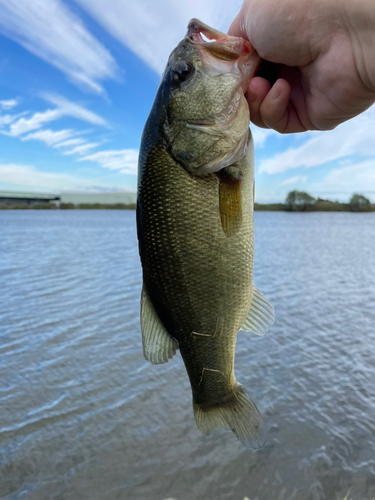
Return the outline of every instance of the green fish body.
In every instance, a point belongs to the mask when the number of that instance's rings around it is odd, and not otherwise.
[[[245,445],[259,448],[265,443],[261,415],[233,374],[237,332],[241,329],[263,334],[273,321],[273,308],[253,285],[254,226],[253,221],[253,195],[254,179],[253,146],[249,128],[248,106],[243,96],[243,83],[257,64],[247,62],[255,53],[240,39],[233,39],[194,20],[190,22],[188,34],[172,54],[143,134],[140,154],[137,208],[137,220],[140,255],[143,269],[143,286],[141,304],[141,325],[145,358],[155,364],[167,362],[179,348],[191,383],[195,418],[199,429],[206,434],[216,428],[231,428]],[[219,56],[219,67],[224,56],[232,67],[242,56],[246,72],[225,80],[228,68],[211,69]],[[209,33],[220,47],[209,47],[209,53],[199,37],[202,31]],[[228,94],[220,105],[214,102],[217,89]],[[236,51],[230,46],[229,55],[224,51],[233,40]],[[205,65],[209,66],[209,73],[204,73]]]

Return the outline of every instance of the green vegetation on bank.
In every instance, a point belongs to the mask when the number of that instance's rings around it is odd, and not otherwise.
[[[116,209],[133,210],[137,207],[135,203],[129,204],[120,203],[108,204],[101,204],[97,203],[89,204],[85,203],[83,204],[75,205],[72,203],[60,203],[59,207],[56,204],[48,202],[41,202],[43,203],[27,204],[23,203],[15,204],[0,204],[0,209]]]
[[[55,209],[57,208],[55,204],[54,203],[46,202],[42,202],[38,203],[30,204],[24,203],[4,204],[0,203],[0,209],[18,209],[22,210],[27,209]]]
[[[286,211],[287,209],[286,205],[282,203],[267,204],[263,204],[255,203],[254,208],[255,211]]]
[[[116,209],[133,210],[137,207],[135,203],[130,204],[118,203],[109,204],[91,203],[93,204],[86,203],[75,205],[72,203],[60,203],[60,209]]]
[[[255,203],[254,209],[257,211],[281,211],[304,212],[315,212],[319,211],[332,212],[375,212],[375,204],[371,204],[370,200],[361,194],[353,194],[349,202],[345,203],[318,198],[314,198],[308,192],[294,190],[289,192],[284,203],[277,203],[265,204]],[[120,203],[106,204],[94,203],[90,204],[86,203],[76,205],[72,203],[60,203],[60,206],[50,202],[42,202],[31,204],[22,203],[12,204],[2,204],[0,201],[0,209],[83,209],[106,209],[129,210],[133,210],[137,207],[135,203],[129,204]]]
[[[354,498],[350,496],[350,491],[348,491],[348,492],[343,500],[354,500]],[[168,498],[166,499],[164,500],[176,500],[178,499],[170,498]],[[251,500],[247,497],[243,497],[245,498],[242,500]],[[372,500],[375,500],[375,498],[372,498]],[[337,499],[340,497],[336,496]],[[278,498],[280,498],[279,496]]]
[[[294,191],[289,192],[284,203],[272,204],[261,204],[255,203],[254,209],[257,211],[278,211],[311,212],[315,211],[340,212],[375,212],[375,205],[371,204],[370,200],[361,194],[353,194],[349,202],[345,203],[318,198],[317,199],[313,197],[307,192],[294,190]]]

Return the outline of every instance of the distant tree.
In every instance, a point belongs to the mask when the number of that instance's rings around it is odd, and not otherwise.
[[[370,211],[372,207],[371,208],[371,203],[369,199],[363,195],[361,194],[353,194],[349,202],[350,210],[356,212]]]
[[[294,191],[289,192],[286,198],[286,204],[289,210],[296,211],[303,211],[316,200],[316,199],[306,192],[294,190]]]

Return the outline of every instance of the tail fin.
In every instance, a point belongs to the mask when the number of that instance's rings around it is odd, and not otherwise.
[[[216,428],[229,428],[234,432],[239,441],[243,443],[248,448],[259,449],[263,447],[266,441],[266,437],[263,427],[262,418],[256,406],[249,397],[243,387],[237,383],[230,396],[222,405],[217,405],[209,407],[197,404],[193,399],[194,415],[198,429],[204,434],[208,434]]]

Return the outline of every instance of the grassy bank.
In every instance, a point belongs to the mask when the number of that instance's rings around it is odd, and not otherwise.
[[[255,203],[254,210],[259,211],[280,211],[303,212],[375,212],[375,205],[370,202],[370,200],[361,194],[353,194],[348,203],[344,203],[320,198],[315,198],[308,193],[307,192],[294,190],[294,191],[289,192],[284,203],[272,204],[263,204]]]
[[[255,211],[288,211],[288,207],[284,204],[283,203],[267,204],[263,204],[255,203],[254,208]]]
[[[375,212],[375,205],[371,204],[365,206],[360,208],[354,207],[348,203],[343,203],[326,200],[317,200],[317,201],[304,207],[292,208],[286,204],[281,203],[275,204],[261,204],[255,203],[254,208],[255,211],[272,211],[305,212]]]
[[[97,203],[91,204],[83,204],[75,205],[71,203],[61,203],[60,206],[56,206],[54,203],[44,202],[46,203],[24,204],[23,203],[17,204],[0,204],[0,210],[2,209],[6,210],[13,209],[24,210],[37,209],[35,210],[44,209],[58,210],[73,209],[73,210],[80,209],[101,209],[134,210],[136,207],[135,203],[131,204],[116,203],[114,204],[101,204]]]
[[[266,211],[307,212],[375,212],[375,205],[371,204],[359,209],[348,204],[323,200],[319,200],[305,207],[299,207],[295,209],[291,209],[287,204],[280,203],[268,204],[263,204],[255,203],[254,208],[255,211]],[[136,206],[135,204],[124,204],[120,203],[112,204],[101,204],[97,203],[91,204],[85,204],[75,205],[71,203],[63,203],[58,206],[52,203],[48,203],[25,204],[14,204],[10,205],[0,204],[0,210],[38,210],[42,209],[59,210],[99,209],[112,210],[110,209],[123,210],[135,210]]]
[[[355,500],[355,498],[350,495],[350,490],[342,500]],[[173,498],[172,498],[168,498],[164,500],[178,500]],[[251,500],[247,497],[243,497],[245,498],[242,500]],[[375,500],[375,498],[374,498],[370,500]],[[339,499],[338,495],[336,498]],[[366,500],[365,498],[364,500]]]
[[[307,193],[296,191],[291,191],[287,197],[285,203],[275,203],[265,204],[255,203],[254,208],[255,211],[277,211],[300,212],[375,212],[375,205],[370,203],[369,199],[362,195],[354,194],[348,203],[342,203],[337,201],[325,200],[320,198],[316,199]],[[132,210],[136,208],[136,203],[128,204],[121,203],[107,204],[94,203],[90,204],[86,203],[76,205],[72,203],[62,203],[58,206],[50,202],[42,202],[31,204],[22,203],[14,204],[0,204],[0,209],[30,209],[75,210],[79,209]]]

